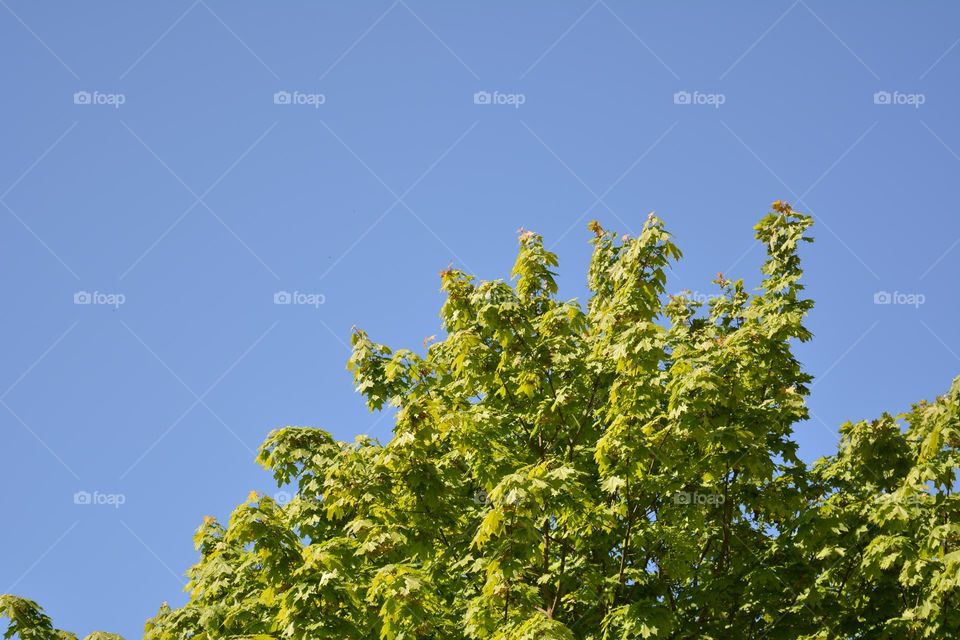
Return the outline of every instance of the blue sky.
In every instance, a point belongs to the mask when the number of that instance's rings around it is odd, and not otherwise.
[[[450,263],[488,278],[508,277],[519,226],[539,231],[561,258],[561,294],[583,299],[589,219],[625,232],[636,231],[650,210],[664,217],[686,255],[669,286],[709,295],[716,271],[755,283],[763,251],[752,240],[752,226],[776,198],[816,216],[816,243],[805,250],[815,340],[797,352],[816,381],[810,404],[816,419],[797,427],[802,456],[809,461],[833,450],[840,422],[905,410],[911,402],[940,394],[960,370],[957,277],[960,266],[960,223],[954,186],[960,173],[959,6],[946,2],[625,2],[290,2],[40,3],[0,0],[0,81],[5,89],[0,124],[0,341],[0,483],[4,495],[0,589],[41,600],[59,626],[84,634],[99,627],[135,638],[161,602],[183,603],[183,571],[195,560],[190,536],[206,513],[223,518],[253,489],[275,490],[252,457],[268,430],[285,425],[318,425],[347,440],[362,432],[388,438],[391,420],[367,413],[344,368],[351,325],[394,347],[417,347],[438,329],[438,272]],[[273,304],[277,292],[298,293],[293,304]],[[96,493],[89,504],[74,504],[76,492]]]

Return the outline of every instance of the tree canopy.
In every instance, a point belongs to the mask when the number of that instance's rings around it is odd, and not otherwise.
[[[942,397],[917,404],[906,414],[843,424],[837,452],[808,466],[798,457],[792,429],[806,419],[810,381],[791,348],[813,336],[803,325],[813,301],[805,299],[799,250],[813,221],[779,200],[754,228],[767,253],[757,289],[718,274],[710,301],[666,293],[667,272],[681,255],[660,219],[651,214],[637,237],[619,237],[594,221],[587,305],[557,298],[557,258],[534,231],[522,231],[512,281],[482,281],[454,268],[441,272],[443,338],[420,350],[392,350],[355,329],[348,366],[370,409],[397,408],[393,436],[385,445],[365,436],[342,443],[322,429],[294,426],[271,432],[257,459],[293,497],[287,504],[252,492],[224,524],[208,516],[195,534],[199,560],[189,571],[189,602],[181,608],[163,607],[145,626],[146,640],[285,639],[480,640],[775,639],[960,638],[960,498],[953,493],[960,441],[960,377]],[[27,640],[76,637],[55,629],[35,602],[2,595],[0,612],[11,621],[6,636]],[[87,640],[118,639],[100,632]]]

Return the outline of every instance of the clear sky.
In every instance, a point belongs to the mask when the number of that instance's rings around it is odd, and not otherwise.
[[[650,210],[662,215],[686,255],[669,286],[709,295],[716,272],[755,284],[763,250],[752,241],[752,226],[776,198],[815,215],[817,242],[804,250],[815,340],[798,351],[816,381],[810,405],[817,418],[797,428],[805,460],[833,451],[837,425],[940,394],[960,370],[958,176],[960,172],[960,6],[950,2],[628,2],[617,0],[562,2],[227,2],[223,0],[56,3],[0,0],[2,110],[0,168],[0,485],[2,492],[0,587],[44,603],[58,625],[83,634],[98,628],[136,637],[161,602],[183,603],[183,572],[194,560],[191,535],[206,513],[222,518],[253,489],[276,491],[252,458],[268,430],[285,425],[320,425],[344,440],[364,432],[388,439],[391,421],[367,413],[345,369],[351,325],[363,326],[377,342],[416,348],[438,330],[439,272],[450,263],[488,278],[508,277],[519,226],[538,231],[561,257],[561,294],[583,299],[589,219],[624,232],[637,231]],[[274,304],[277,292],[298,293],[289,304]],[[74,504],[77,492],[89,492],[91,504]]]

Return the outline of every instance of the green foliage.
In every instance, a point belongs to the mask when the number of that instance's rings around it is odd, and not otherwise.
[[[290,427],[270,433],[257,460],[297,495],[286,505],[252,492],[224,526],[207,517],[194,538],[201,559],[189,572],[190,603],[176,611],[164,605],[146,627],[146,640],[284,639],[519,640],[930,638],[960,637],[956,592],[960,586],[960,502],[954,493],[960,436],[960,377],[946,394],[901,416],[842,425],[839,452],[808,467],[797,457],[792,428],[806,419],[810,379],[791,352],[791,345],[812,338],[802,323],[813,302],[803,297],[799,253],[812,219],[777,201],[755,229],[768,254],[757,291],[717,274],[717,293],[708,304],[664,292],[668,269],[681,256],[659,219],[650,215],[638,237],[618,237],[595,223],[587,305],[557,299],[556,259],[534,232],[523,232],[511,283],[482,281],[452,268],[441,273],[443,339],[418,352],[388,349],[355,330],[349,367],[371,410],[397,408],[394,436],[384,446],[364,436],[345,444],[319,429]],[[0,608],[22,640],[65,638],[31,601],[3,595]]]
[[[7,628],[3,635],[3,639],[16,638],[23,640],[78,640],[75,634],[53,628],[51,619],[45,615],[37,603],[27,599],[7,594],[0,594],[0,618],[7,618]],[[123,640],[119,635],[102,632],[93,632],[83,640]]]

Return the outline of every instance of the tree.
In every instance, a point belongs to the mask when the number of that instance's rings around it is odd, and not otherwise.
[[[754,229],[768,252],[757,292],[717,274],[717,293],[706,305],[688,295],[666,296],[667,269],[681,255],[658,218],[650,215],[637,238],[619,237],[592,222],[594,252],[588,275],[591,296],[586,306],[556,298],[556,258],[533,231],[522,232],[512,283],[478,280],[454,268],[441,272],[443,339],[418,352],[388,349],[356,329],[348,366],[371,411],[397,407],[393,438],[384,445],[364,436],[341,443],[319,428],[289,427],[270,433],[257,458],[294,497],[287,505],[253,492],[224,525],[208,517],[195,534],[200,560],[190,571],[190,602],[180,610],[164,606],[146,626],[147,640],[281,639],[485,640],[683,638],[939,638],[960,636],[956,594],[960,580],[960,521],[954,488],[960,441],[960,377],[946,394],[901,416],[843,425],[838,453],[807,467],[797,456],[791,430],[806,417],[810,378],[790,350],[812,336],[802,323],[813,303],[804,297],[798,250],[812,221],[779,200]],[[0,602],[22,640],[59,637],[33,603],[8,596]]]
[[[7,629],[3,636],[5,639],[15,637],[21,640],[77,640],[77,636],[72,633],[56,629],[52,625],[50,618],[44,614],[38,604],[30,600],[10,595],[0,595],[0,618],[6,617],[8,621]],[[102,632],[95,632],[87,636],[84,640],[123,640],[119,635]]]

